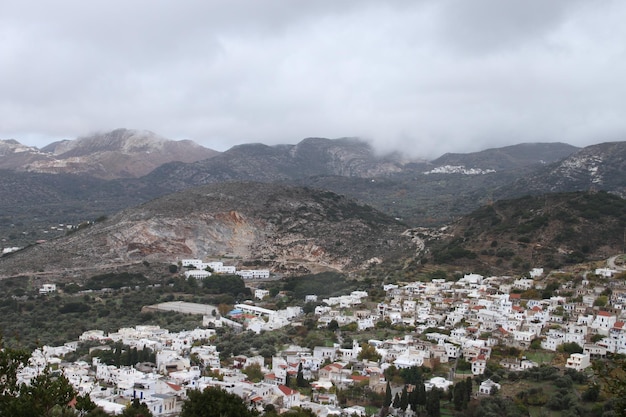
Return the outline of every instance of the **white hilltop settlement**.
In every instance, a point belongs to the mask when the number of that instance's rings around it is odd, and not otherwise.
[[[224,317],[212,306],[178,301],[143,307],[151,311],[176,311],[203,316],[203,328],[173,333],[158,326],[140,325],[107,333],[101,330],[87,330],[75,341],[56,347],[45,346],[34,352],[29,365],[20,371],[20,381],[28,383],[48,365],[53,365],[64,373],[79,393],[89,394],[93,401],[112,414],[119,414],[133,398],[144,402],[155,416],[177,415],[190,390],[216,386],[239,396],[259,412],[271,403],[279,412],[298,406],[310,408],[320,417],[347,413],[365,414],[359,405],[342,410],[333,391],[364,383],[372,390],[384,394],[387,383],[383,372],[392,366],[398,369],[423,366],[436,369],[438,364],[459,363],[460,357],[465,360],[472,375],[483,375],[496,346],[515,347],[523,352],[531,346],[555,352],[563,343],[577,343],[584,351],[568,357],[565,367],[580,371],[590,366],[591,360],[609,354],[626,354],[626,282],[615,278],[615,271],[600,269],[585,273],[583,280],[562,282],[559,288],[541,297],[549,273],[537,267],[524,278],[504,276],[486,277],[468,273],[456,281],[437,279],[427,282],[409,282],[383,285],[384,300],[376,303],[368,302],[368,291],[360,291],[322,299],[308,318],[314,316],[318,327],[348,328],[356,332],[380,326],[406,329],[404,336],[381,340],[355,340],[310,348],[294,345],[284,346],[272,357],[238,355],[222,359],[214,340],[220,327],[232,327],[236,331],[268,332],[285,327],[303,328],[301,306],[290,306],[278,311],[258,306],[251,301],[239,303]],[[97,358],[90,362],[65,362],[62,357],[77,350],[81,343],[89,343],[92,349],[113,349],[117,342],[133,352],[149,349],[155,356],[155,363],[138,363],[132,366],[112,366]],[[525,357],[497,358],[500,366],[510,371],[522,371],[539,365]],[[449,373],[432,375],[425,388],[450,389],[456,377],[453,364]],[[304,395],[286,384],[301,376],[311,385],[310,395]],[[260,382],[250,382],[243,370],[252,365],[259,367],[264,377]],[[500,388],[494,381],[485,380],[478,395],[490,395]],[[316,294],[307,294],[307,303],[318,303]],[[268,292],[254,293],[257,299],[268,298]],[[185,260],[183,264],[196,265],[195,260]],[[215,272],[219,265],[209,266]]]

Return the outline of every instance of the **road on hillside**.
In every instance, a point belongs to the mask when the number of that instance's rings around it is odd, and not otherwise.
[[[625,271],[626,269],[626,267],[617,265],[616,264],[615,262],[618,257],[622,256],[624,255],[616,255],[612,257],[611,257],[607,260],[607,264],[610,269],[613,269],[619,271]]]

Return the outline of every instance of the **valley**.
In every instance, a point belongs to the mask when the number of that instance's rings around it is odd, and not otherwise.
[[[589,415],[619,407],[605,375],[617,378],[626,351],[623,306],[626,301],[624,170],[624,143],[598,144],[581,150],[564,144],[526,144],[469,154],[449,154],[433,161],[407,160],[396,154],[379,157],[361,140],[308,138],[296,145],[242,145],[200,160],[159,162],[150,173],[121,173],[115,178],[58,171],[46,172],[20,149],[22,163],[3,161],[10,168],[0,182],[3,208],[2,227],[4,253],[0,260],[0,329],[3,345],[10,354],[25,349],[33,354],[18,378],[27,384],[49,363],[73,388],[110,414],[123,413],[141,399],[152,415],[177,415],[199,389],[220,387],[260,415],[300,413],[369,415],[389,412],[406,416],[439,412],[460,416],[489,415],[496,409],[510,416]],[[162,139],[122,130],[108,134],[108,149],[102,137],[52,146],[47,152],[78,158],[78,154],[138,151],[166,146]]]

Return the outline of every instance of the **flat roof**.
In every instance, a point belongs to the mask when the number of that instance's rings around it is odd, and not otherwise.
[[[146,306],[148,309],[160,311],[171,311],[189,314],[207,315],[211,315],[214,309],[217,314],[218,308],[212,305],[195,303],[180,301],[174,301],[172,302],[167,302]]]

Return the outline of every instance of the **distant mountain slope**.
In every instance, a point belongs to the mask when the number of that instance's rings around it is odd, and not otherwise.
[[[558,268],[563,265],[603,259],[623,251],[626,226],[626,200],[605,192],[578,192],[574,193],[558,193],[500,201],[484,206],[461,219],[446,231],[450,237],[435,244],[430,260],[436,263],[470,267],[475,270],[490,268],[491,273],[515,270],[523,272],[532,267]]]
[[[366,177],[385,176],[391,173],[400,172],[409,161],[397,155],[377,156],[369,144],[361,140],[350,138],[338,139],[308,138],[295,145],[285,145],[269,146],[261,144],[248,144],[236,146],[210,159],[190,164],[177,163],[164,165],[147,176],[146,180],[154,183],[167,184],[174,189],[182,189],[192,186],[231,180],[251,180],[267,182],[286,181],[318,175],[333,175],[355,177]]]
[[[123,129],[118,129],[113,131],[76,139],[56,142],[39,150],[22,146],[22,152],[5,153],[0,159],[0,167],[31,172],[45,173],[84,174],[104,179],[133,178],[145,175],[163,164],[175,161],[190,163],[215,156],[218,152],[201,146],[189,140],[174,141],[163,138],[151,132]],[[4,141],[4,148],[11,143]],[[30,158],[23,158],[26,154]],[[2,146],[0,141],[0,151]]]
[[[558,162],[549,165],[527,176],[522,177],[506,188],[497,192],[498,197],[505,197],[526,194],[537,194],[559,192],[594,190],[605,190],[626,198],[626,142],[610,142],[590,146],[582,149],[566,158]]]
[[[259,144],[240,145],[208,159],[192,163],[174,162],[161,166],[142,178],[124,178],[105,182],[92,180],[84,168],[103,177],[128,166],[145,168],[145,161],[129,163],[129,159],[153,157],[157,152],[146,153],[158,140],[151,134],[120,129],[102,136],[102,144],[96,137],[53,144],[45,148],[48,153],[13,142],[9,143],[11,158],[0,157],[0,165],[18,154],[30,162],[35,158],[48,158],[56,153],[64,158],[65,170],[82,172],[75,176],[27,173],[0,175],[0,206],[7,208],[3,213],[5,222],[0,224],[0,233],[11,238],[6,239],[3,246],[19,246],[48,236],[40,229],[56,223],[66,223],[94,219],[169,193],[200,185],[235,180],[274,182],[329,190],[358,200],[414,226],[433,226],[448,223],[495,199],[528,194],[526,190],[518,187],[513,194],[506,194],[509,185],[521,176],[537,168],[539,161],[551,162],[569,155],[573,147],[559,144],[527,144],[467,154],[449,154],[431,162],[405,159],[399,154],[380,156],[365,142],[357,139],[336,139],[308,138],[295,145],[270,146]],[[84,164],[90,149],[94,152],[94,163]],[[116,166],[104,162],[106,158],[122,161]],[[464,169],[447,169],[445,164],[462,165]],[[85,159],[73,169],[71,161]],[[116,156],[120,152],[135,152],[131,155]],[[162,150],[175,142],[162,143]],[[48,170],[57,172],[52,163]],[[124,175],[135,175],[126,170]]]
[[[24,145],[15,140],[10,139],[8,140],[0,140],[0,169],[13,170],[21,170],[26,165],[40,161],[49,162],[55,160],[51,155],[36,148]]]
[[[213,158],[191,164],[176,163],[164,165],[143,178],[147,183],[168,187],[173,190],[181,190],[191,186],[233,180],[250,180],[291,184],[327,189],[359,200],[395,217],[399,217],[412,224],[425,225],[442,224],[469,212],[492,198],[492,191],[513,181],[519,176],[546,163],[553,162],[569,155],[578,148],[563,144],[525,144],[469,154],[450,154],[431,162],[406,159],[397,154],[380,156],[365,142],[357,139],[330,139],[308,138],[295,145],[270,146],[255,144],[237,146]],[[437,173],[430,172],[447,164],[462,165],[469,169],[490,170],[488,175],[466,175],[443,170]]]
[[[270,184],[237,182],[208,185],[169,195],[131,209],[126,210],[92,226],[60,239],[31,247],[8,257],[0,258],[0,268],[5,274],[37,270],[44,264],[46,271],[70,269],[98,265],[137,263],[144,261],[174,261],[181,258],[196,257],[227,257],[234,262],[246,260],[259,260],[279,271],[333,269],[342,270],[362,267],[372,261],[411,254],[411,244],[407,238],[401,235],[406,226],[373,209],[332,193]]]
[[[463,154],[455,153],[448,153],[432,161],[431,164],[435,166],[443,166],[447,165],[458,166],[460,165],[468,168],[487,169],[492,169],[498,171],[511,170],[548,164],[557,161],[559,161],[580,149],[574,146],[562,143],[523,143],[515,145],[498,148],[494,148],[476,152]]]

